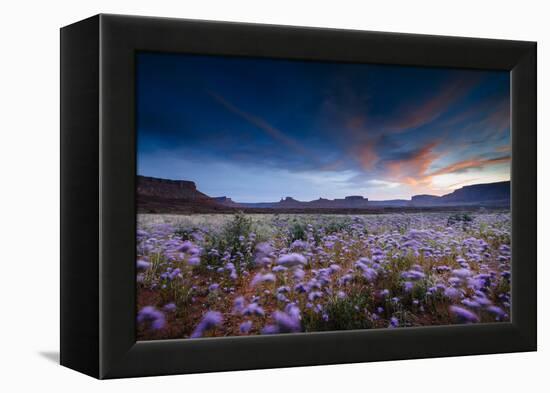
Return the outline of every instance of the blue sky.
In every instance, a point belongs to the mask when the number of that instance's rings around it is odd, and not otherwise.
[[[465,185],[510,179],[509,72],[283,60],[252,58],[150,53],[139,53],[137,57],[137,87],[138,175],[195,181],[199,190],[211,196],[227,196],[238,202],[276,201],[285,196],[303,200],[361,195],[373,200],[403,198],[422,193],[441,195]]]

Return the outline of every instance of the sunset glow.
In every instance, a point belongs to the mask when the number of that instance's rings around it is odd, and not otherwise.
[[[227,196],[239,202],[276,201],[285,196],[307,201],[319,198],[341,198],[347,195],[363,195],[372,200],[406,198],[419,194],[443,195],[465,185],[510,180],[509,74],[505,72],[298,61],[142,53],[138,55],[137,83],[138,119],[138,174],[147,176],[194,181],[202,192],[212,196]]]

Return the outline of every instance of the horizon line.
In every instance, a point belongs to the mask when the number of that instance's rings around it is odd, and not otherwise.
[[[338,200],[344,200],[349,197],[361,197],[371,202],[397,201],[402,200],[411,201],[414,196],[432,196],[441,197],[452,193],[465,187],[502,183],[510,183],[512,179],[485,183],[479,183],[469,184],[456,188],[449,192],[441,195],[429,194],[424,193],[412,195],[408,198],[376,199],[371,199],[367,196],[361,195],[346,195],[342,197],[332,199],[321,197],[309,200],[298,200],[291,196],[282,196],[279,200],[255,202],[235,201],[232,197],[227,195],[211,196],[202,192],[198,186],[196,181],[185,179],[178,179],[162,178],[153,176],[149,176],[137,174],[136,176],[146,178],[171,182],[190,182],[194,184],[197,191],[202,193],[212,198],[227,198],[236,203],[248,203],[252,204],[271,203],[277,203],[286,199],[289,198],[297,202],[311,202],[321,200],[333,201]]]

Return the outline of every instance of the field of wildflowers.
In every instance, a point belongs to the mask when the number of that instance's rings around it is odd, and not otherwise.
[[[385,214],[381,215],[267,214],[139,215],[137,235],[137,340],[210,337],[419,326],[510,321],[510,241],[511,219],[508,211],[497,212]]]

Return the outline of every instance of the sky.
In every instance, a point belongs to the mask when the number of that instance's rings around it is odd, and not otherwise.
[[[238,202],[272,202],[288,196],[304,201],[325,198],[331,199],[360,194],[372,200],[406,199],[419,194],[443,195],[465,185],[510,180],[510,81],[508,72],[441,68],[285,60],[277,59],[154,53],[137,54],[137,163],[139,175],[194,181],[200,191],[213,197],[226,196]]]

